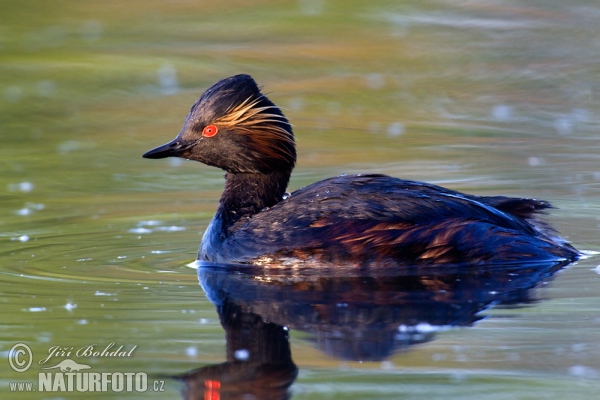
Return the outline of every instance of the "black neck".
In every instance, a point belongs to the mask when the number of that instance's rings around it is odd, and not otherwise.
[[[255,214],[266,208],[271,207],[281,201],[286,189],[289,179],[291,171],[274,171],[270,173],[227,173],[225,177],[226,181],[225,188],[220,200],[220,204],[217,213],[222,219],[223,224],[222,228],[225,232],[236,222],[240,219],[246,217],[250,217]]]

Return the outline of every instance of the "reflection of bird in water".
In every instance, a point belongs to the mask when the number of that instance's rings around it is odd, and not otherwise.
[[[226,331],[227,343],[227,361],[221,364],[204,367],[176,377],[185,383],[184,399],[264,399],[281,400],[289,398],[289,389],[297,375],[297,368],[292,360],[287,329],[277,324],[266,322],[261,316],[244,311],[239,305],[225,301],[218,309],[222,325]]]
[[[470,326],[481,318],[479,313],[494,304],[519,304],[533,301],[532,289],[562,268],[564,264],[547,263],[498,267],[430,268],[425,274],[413,269],[388,271],[384,274],[345,273],[341,276],[307,272],[299,274],[297,269],[272,269],[241,267],[203,266],[198,269],[199,280],[208,297],[216,306],[227,340],[227,361],[222,364],[203,367],[178,377],[185,385],[185,399],[221,398],[245,398],[286,399],[297,372],[289,346],[288,329],[310,332],[316,346],[325,353],[337,359],[360,361],[382,361],[401,350],[433,340],[438,331],[453,327]]]
[[[238,75],[220,81],[208,89],[192,107],[181,132],[173,141],[144,154],[145,158],[184,157],[226,170],[226,182],[218,210],[204,236],[198,258],[209,262],[269,264],[312,262],[316,267],[326,263],[339,265],[382,266],[402,264],[424,265],[458,263],[493,263],[560,260],[575,260],[580,254],[563,240],[553,235],[549,228],[535,219],[537,213],[551,207],[549,203],[537,200],[501,197],[481,197],[464,194],[426,183],[401,180],[383,175],[363,175],[341,176],[320,181],[286,196],[285,191],[296,160],[295,144],[291,126],[280,110],[261,91],[249,75]]]

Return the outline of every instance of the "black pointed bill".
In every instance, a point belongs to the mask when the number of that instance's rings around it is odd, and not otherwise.
[[[147,152],[142,155],[143,158],[154,159],[159,159],[169,157],[176,157],[181,156],[184,152],[196,143],[193,141],[183,141],[177,137],[176,139],[168,143],[151,150]]]

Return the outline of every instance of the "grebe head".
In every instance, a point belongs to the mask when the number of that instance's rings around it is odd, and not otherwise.
[[[290,124],[279,108],[272,103],[261,91],[250,75],[237,75],[219,81],[203,93],[199,99],[191,108],[180,133],[173,141],[145,153],[144,158],[163,158],[173,156],[199,161],[205,164],[218,167],[230,173],[269,173],[274,171],[291,172],[296,160],[296,154],[293,134]]]

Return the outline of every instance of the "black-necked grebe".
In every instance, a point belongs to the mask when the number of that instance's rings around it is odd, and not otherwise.
[[[208,89],[192,107],[178,136],[173,141],[143,154],[144,158],[161,158],[175,156],[197,161],[226,170],[225,188],[216,214],[205,232],[198,254],[198,259],[217,263],[268,264],[306,263],[366,266],[402,264],[414,265],[506,263],[530,261],[575,260],[579,257],[578,251],[553,233],[549,227],[535,219],[536,213],[552,207],[548,202],[532,199],[510,198],[501,196],[483,197],[465,194],[422,182],[408,181],[377,174],[340,176],[323,180],[284,196],[296,158],[295,144],[291,126],[279,108],[264,95],[250,75],[237,75],[221,80]]]

